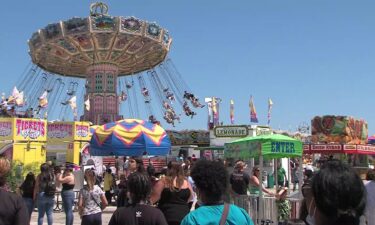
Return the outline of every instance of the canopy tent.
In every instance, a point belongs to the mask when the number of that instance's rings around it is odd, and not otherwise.
[[[238,158],[243,159],[258,158],[259,156],[263,156],[266,158],[273,158],[296,157],[302,157],[302,142],[287,136],[279,134],[272,134],[270,135],[264,135],[251,137],[247,137],[236,140],[225,144],[225,149],[224,153],[225,157],[230,158]]]
[[[141,120],[135,119],[126,119],[115,122],[105,124],[96,128],[92,136],[90,143],[90,155],[95,156],[140,156],[145,154],[159,156],[166,156],[169,152],[171,148],[171,143],[169,138],[165,131],[161,126]]]
[[[247,137],[236,140],[225,144],[224,156],[227,158],[233,158],[244,159],[259,158],[259,168],[261,172],[263,169],[263,157],[270,159],[282,158],[287,157],[302,157],[302,142],[287,136],[279,134],[272,134],[270,135],[264,135],[251,137]],[[259,191],[259,218],[257,218],[258,225],[263,218],[264,220],[263,203],[263,192]],[[302,163],[300,163],[300,174],[299,181],[300,181],[299,188],[301,185],[302,179]],[[263,190],[262,189],[262,175],[259,178],[259,190]]]
[[[373,145],[364,145],[344,144],[307,144],[303,145],[303,153],[306,154],[334,154],[338,153],[345,154],[352,154],[371,155],[375,155],[375,146]]]

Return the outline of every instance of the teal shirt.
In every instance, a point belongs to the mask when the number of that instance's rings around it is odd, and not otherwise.
[[[180,225],[218,225],[224,209],[224,205],[213,205],[211,206],[201,206],[197,209],[191,212],[185,216]],[[254,225],[253,222],[245,210],[236,206],[231,204],[230,207],[226,223],[226,225]]]

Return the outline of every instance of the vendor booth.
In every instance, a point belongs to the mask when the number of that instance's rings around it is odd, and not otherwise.
[[[261,172],[263,169],[263,158],[272,159],[276,159],[288,157],[302,157],[302,142],[284,135],[276,134],[272,134],[270,135],[263,135],[252,137],[248,137],[236,140],[225,144],[224,156],[227,158],[231,158],[247,160],[253,158],[259,158],[259,168]],[[254,204],[250,203],[249,213],[252,215],[255,223],[260,224],[265,221],[274,221],[277,225],[277,215],[276,208],[265,207],[264,201],[274,201],[274,199],[264,198],[262,191],[259,191],[259,195],[254,197],[259,198],[259,203]],[[262,190],[262,176],[260,176],[259,181],[260,185],[258,190]],[[302,181],[301,177],[299,178],[300,182]],[[258,204],[260,208],[257,208]],[[300,176],[302,176],[301,172]]]
[[[48,122],[48,130],[47,134],[48,138],[47,145],[47,154],[52,158],[56,160],[56,165],[61,165],[66,162],[70,162],[75,164],[80,165],[80,156],[81,150],[89,141],[91,137],[90,132],[90,127],[89,122],[80,122]]]
[[[22,118],[0,118],[0,154],[8,158],[15,163],[19,164],[19,166],[24,167],[28,166],[35,167],[46,161],[46,156],[47,124],[45,120]]]

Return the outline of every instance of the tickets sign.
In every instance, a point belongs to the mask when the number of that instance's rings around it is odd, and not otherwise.
[[[12,122],[10,121],[0,121],[0,138],[8,137],[12,135]]]
[[[73,136],[73,124],[71,123],[49,123],[48,126],[48,138],[54,139],[71,139]]]
[[[46,141],[47,137],[46,132],[46,121],[42,120],[33,119],[17,118],[16,120],[15,118],[14,138],[15,141],[25,141],[29,140],[38,141]]]
[[[77,122],[75,123],[74,138],[76,140],[89,141],[91,139],[90,134],[90,126],[88,122]]]

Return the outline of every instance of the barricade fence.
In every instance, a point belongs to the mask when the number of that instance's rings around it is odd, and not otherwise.
[[[275,197],[263,196],[263,216],[259,215],[260,210],[259,209],[259,195],[237,195],[235,196],[231,196],[231,203],[236,205],[244,209],[250,216],[254,220],[254,224],[265,225],[278,224],[278,210]],[[298,199],[286,199],[290,202],[291,210],[290,215],[290,219],[297,219],[299,216],[299,210],[302,200]]]

